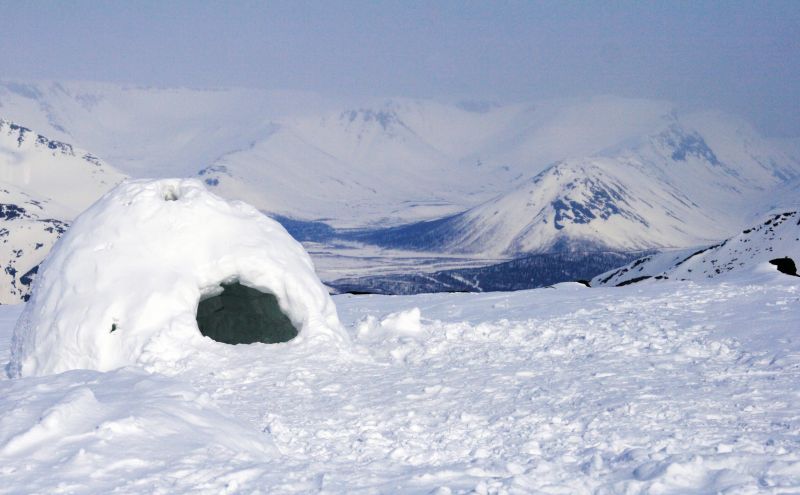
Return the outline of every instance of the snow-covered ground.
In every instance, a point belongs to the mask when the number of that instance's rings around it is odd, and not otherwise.
[[[127,368],[111,372],[75,371],[40,377],[0,380],[0,493],[397,493],[794,493],[800,490],[800,279],[770,271],[699,283],[671,281],[618,288],[587,288],[574,284],[514,293],[446,294],[401,297],[336,295],[340,319],[353,337],[353,349],[279,345],[230,346],[212,359],[199,355],[169,367]],[[0,360],[8,361],[11,330],[21,307],[1,306],[0,311]]]

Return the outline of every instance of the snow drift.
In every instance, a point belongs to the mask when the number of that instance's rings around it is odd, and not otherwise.
[[[128,365],[168,365],[204,353],[222,352],[227,346],[202,336],[195,317],[201,300],[221,294],[223,284],[237,283],[273,296],[299,334],[286,345],[294,346],[320,340],[338,345],[348,341],[331,298],[315,274],[313,264],[304,249],[280,225],[245,203],[226,201],[208,192],[198,180],[131,180],[115,188],[81,215],[43,263],[31,300],[15,326],[9,376],[40,375],[74,369],[110,370]]]

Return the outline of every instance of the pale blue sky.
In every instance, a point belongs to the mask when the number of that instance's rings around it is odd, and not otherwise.
[[[16,79],[76,79],[203,87],[237,86],[312,90],[327,94],[496,99],[506,101],[601,94],[668,99],[680,103],[721,109],[742,115],[772,135],[800,135],[800,0],[777,2],[703,2],[693,1],[629,2],[506,2],[432,1],[317,2],[97,1],[26,2],[0,0],[0,77]]]

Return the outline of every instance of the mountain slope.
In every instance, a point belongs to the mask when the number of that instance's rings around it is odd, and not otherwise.
[[[443,250],[466,253],[512,254],[537,252],[590,250],[599,248],[611,250],[633,250],[697,245],[726,237],[763,210],[765,201],[800,177],[800,164],[793,156],[771,148],[753,132],[740,128],[719,132],[719,118],[697,117],[696,122],[706,119],[703,126],[686,124],[674,118],[656,133],[640,138],[634,143],[587,158],[566,160],[555,164],[509,192],[459,214],[444,218],[380,231],[354,234],[355,240],[418,249]],[[713,148],[698,129],[707,129]]]
[[[266,92],[240,89],[232,90],[165,88],[91,82],[38,82],[5,80],[0,83],[0,111],[7,119],[25,124],[49,136],[93,151],[129,175],[142,177],[189,176],[224,154],[246,148],[263,135],[271,119],[301,111],[310,106],[316,109],[327,105],[311,95],[301,95],[285,92]]]
[[[277,122],[269,135],[246,150],[223,156],[201,174],[225,196],[241,197],[268,211],[294,217],[324,219],[339,227],[394,224],[457,213],[510,189],[557,158],[598,152],[659,124],[671,108],[664,103],[604,98],[531,105],[491,106],[481,112],[468,111],[462,107],[421,100],[391,99],[321,115],[311,115]],[[601,122],[600,114],[608,114],[615,105],[619,116],[612,127]]]
[[[53,140],[15,123],[0,119],[0,184],[16,186],[23,190],[29,195],[46,203],[48,214],[61,218],[72,218],[82,211],[106,191],[122,180],[125,176],[105,162],[94,155],[64,142]]]
[[[0,271],[0,304],[14,303],[27,299],[31,282],[38,266],[73,218],[126,176],[95,156],[66,143],[49,139],[27,128],[5,120],[0,120]]]
[[[692,249],[666,252],[642,258],[625,266],[597,276],[591,282],[591,286],[613,286],[624,285],[650,279],[675,279],[700,281],[739,272],[767,271],[771,272],[777,269],[788,272],[795,271],[800,262],[800,210],[794,209],[772,213],[761,222],[718,244],[700,249]]]
[[[130,175],[160,177],[199,174],[223,196],[247,200],[265,211],[299,219],[326,219],[338,227],[397,224],[463,211],[508,190],[557,160],[590,155],[632,139],[659,125],[672,109],[670,103],[607,97],[505,105],[471,102],[455,104],[403,98],[332,99],[307,93],[225,89],[154,88],[82,82],[28,82],[0,81],[0,107],[7,118],[26,123],[46,134],[96,152]]]
[[[93,150],[134,176],[198,175],[220,196],[246,200],[266,212],[297,220],[323,220],[334,228],[368,228],[377,232],[351,234],[364,241],[394,247],[508,255],[563,249],[644,249],[695,245],[727,237],[770,207],[781,205],[800,175],[797,143],[767,140],[745,123],[723,114],[678,112],[667,102],[606,97],[505,105],[476,102],[456,104],[401,98],[332,99],[304,93],[225,89],[150,88],[94,83],[22,83],[0,82],[0,107],[10,116],[65,141]]]

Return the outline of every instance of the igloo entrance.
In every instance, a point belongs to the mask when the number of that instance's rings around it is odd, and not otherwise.
[[[222,292],[201,300],[197,312],[197,323],[202,334],[216,341],[229,344],[248,344],[257,342],[268,343],[277,343],[290,341],[298,335],[298,331],[280,308],[276,296],[243,285],[238,282],[222,284]]]

